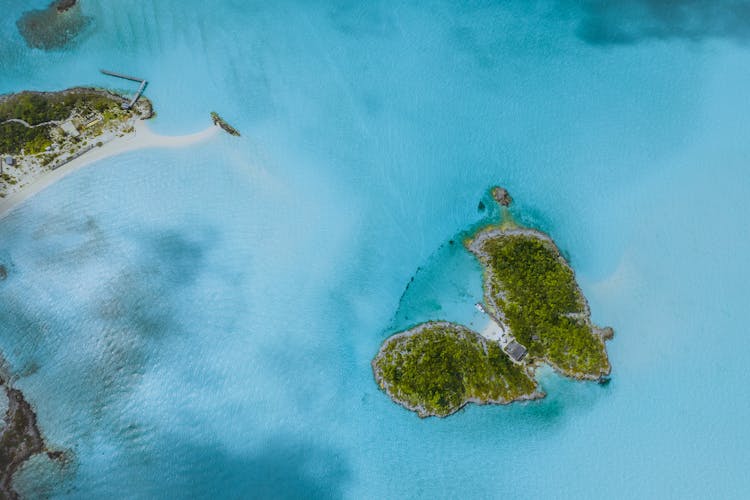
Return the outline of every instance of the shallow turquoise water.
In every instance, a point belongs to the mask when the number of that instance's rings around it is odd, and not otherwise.
[[[59,497],[244,497],[453,498],[745,497],[750,489],[747,477],[750,405],[744,396],[749,346],[743,316],[748,295],[750,228],[743,209],[750,186],[747,176],[750,61],[746,47],[727,40],[648,40],[632,45],[592,46],[576,37],[575,19],[539,2],[534,9],[519,4],[428,2],[413,6],[347,2],[115,2],[82,1],[92,27],[64,52],[27,50],[13,23],[30,6],[0,0],[0,92],[116,84],[97,72],[102,67],[144,76],[159,113],[152,126],[163,134],[203,130],[215,109],[244,133],[242,138],[223,137],[180,151],[153,150],[131,153],[87,167],[46,190],[0,222],[0,260],[10,263],[10,277],[0,285],[0,347],[37,412],[49,443],[72,451],[76,460],[62,473],[37,460],[18,480],[20,490]],[[478,266],[450,241],[484,218],[476,206],[492,184],[503,184],[515,195],[518,218],[551,233],[573,264],[597,322],[618,332],[608,349],[615,370],[610,385],[579,384],[541,373],[547,400],[508,407],[470,407],[451,418],[422,420],[389,401],[373,383],[369,362],[384,338],[395,330],[428,318],[475,321],[473,304],[482,292]]]

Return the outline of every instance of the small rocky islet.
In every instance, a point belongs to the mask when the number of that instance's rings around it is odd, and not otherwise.
[[[611,339],[614,333],[611,328],[599,328],[591,322],[588,303],[576,282],[574,273],[551,238],[543,232],[517,225],[507,211],[512,199],[506,189],[495,187],[490,193],[503,212],[503,223],[482,228],[464,243],[484,268],[484,303],[478,305],[487,315],[497,335],[486,337],[462,325],[443,321],[431,321],[397,333],[385,340],[372,362],[374,377],[379,386],[394,401],[422,417],[451,415],[468,404],[505,404],[544,397],[534,377],[535,369],[544,363],[566,378],[606,382],[611,370],[604,341]]]
[[[57,0],[52,2],[45,8],[26,11],[16,22],[17,28],[29,47],[49,51],[63,49],[75,41],[78,36],[82,34],[91,23],[92,19],[83,14],[79,3],[75,0]]]
[[[239,131],[231,125],[225,120],[216,112],[212,111],[210,114],[213,123],[221,128],[230,135],[239,137],[241,135]]]
[[[60,91],[49,92],[29,91],[0,95],[0,199],[23,188],[26,183],[44,173],[54,169],[115,137],[120,137],[133,132],[135,121],[150,119],[153,115],[152,102],[142,95],[133,106],[126,109],[122,106],[130,101],[125,97],[105,89],[77,87]]]
[[[50,449],[46,446],[43,436],[39,429],[35,412],[21,391],[11,386],[4,378],[0,378],[0,385],[7,400],[7,409],[3,418],[3,424],[0,430],[0,498],[14,500],[20,498],[17,492],[13,487],[13,479],[16,472],[27,460],[36,455],[45,453],[49,459],[64,464],[68,458],[64,452]]]

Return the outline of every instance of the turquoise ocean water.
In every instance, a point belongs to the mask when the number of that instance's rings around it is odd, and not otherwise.
[[[158,115],[151,126],[162,134],[183,134],[204,129],[214,109],[244,133],[239,139],[224,135],[184,150],[146,150],[111,158],[82,169],[26,202],[0,223],[0,261],[9,267],[9,278],[0,284],[0,348],[37,415],[50,446],[71,451],[72,461],[63,470],[38,457],[27,465],[15,483],[27,495],[66,498],[746,498],[750,490],[747,318],[750,224],[745,213],[748,194],[750,53],[744,41],[722,36],[652,36],[608,45],[582,36],[576,2],[294,2],[82,0],[90,27],[63,51],[28,49],[14,24],[24,11],[48,2],[0,0],[0,93],[81,85],[122,85],[97,73],[101,67],[146,77]],[[614,370],[609,386],[575,383],[542,371],[545,401],[506,407],[469,407],[451,418],[422,420],[391,402],[374,384],[369,363],[382,341],[394,331],[426,319],[458,320],[482,328],[472,306],[481,296],[480,267],[452,240],[488,216],[476,207],[495,183],[511,190],[519,219],[550,233],[570,259],[599,324],[613,326],[618,334],[608,347]]]

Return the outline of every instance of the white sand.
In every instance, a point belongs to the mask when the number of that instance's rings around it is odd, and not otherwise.
[[[513,336],[508,330],[506,325],[497,322],[493,319],[490,318],[486,325],[479,333],[486,339],[498,342],[503,349],[512,341],[516,339]]]
[[[221,131],[220,127],[213,125],[200,132],[192,134],[179,136],[164,136],[154,133],[145,121],[137,120],[134,124],[134,132],[127,134],[123,137],[116,137],[99,147],[94,148],[81,156],[52,171],[45,172],[20,190],[0,200],[0,219],[4,217],[15,207],[59,180],[70,173],[99,160],[131,151],[149,148],[174,148],[183,147],[207,140],[217,135]]]
[[[489,320],[486,325],[480,332],[482,336],[490,340],[496,341],[500,341],[502,337],[504,337],[505,333],[499,325],[495,321]]]

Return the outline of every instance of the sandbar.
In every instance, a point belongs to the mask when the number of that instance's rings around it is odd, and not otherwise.
[[[159,135],[152,131],[146,122],[141,120],[136,120],[133,124],[134,131],[120,137],[114,137],[110,140],[61,166],[56,169],[44,173],[18,191],[10,194],[5,198],[0,199],[0,220],[8,215],[14,208],[64,177],[69,174],[92,163],[127,152],[151,148],[178,148],[193,145],[207,140],[216,136],[221,130],[218,126],[212,125],[201,131],[191,134],[176,136]]]

